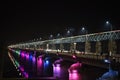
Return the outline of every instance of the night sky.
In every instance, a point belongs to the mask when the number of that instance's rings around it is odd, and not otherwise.
[[[113,25],[113,29],[120,29],[120,23],[119,25],[120,17],[120,9],[119,2],[111,2],[110,0],[100,1],[97,0],[92,2],[91,0],[85,1],[79,0],[79,2],[68,1],[53,1],[49,0],[49,2],[40,2],[42,0],[39,0],[39,2],[36,2],[34,0],[30,1],[25,1],[15,1],[3,2],[1,5],[1,17],[2,23],[0,27],[0,39],[1,41],[5,41],[9,44],[23,42],[35,39],[42,37],[44,39],[48,39],[49,34],[53,34],[53,36],[56,36],[58,32],[59,33],[63,35],[67,34],[66,33],[66,29],[70,28],[74,28],[75,30],[73,35],[77,35],[79,32],[82,26],[83,26],[87,29],[88,33],[99,32],[111,30],[107,27],[105,27],[105,21],[111,21],[109,22]],[[114,1],[116,0],[112,0]]]

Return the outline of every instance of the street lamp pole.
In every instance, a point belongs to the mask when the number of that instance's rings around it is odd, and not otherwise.
[[[110,25],[110,31],[114,30],[113,29],[112,24],[108,21],[105,22],[107,23],[105,24]]]
[[[111,56],[112,52],[112,36],[111,34],[110,40],[110,44],[109,47],[110,45],[109,56]],[[108,21],[106,21],[106,24],[110,26],[110,31],[114,30],[113,29],[112,24]]]
[[[85,34],[85,54],[87,50],[87,32],[85,28],[86,27],[82,27],[82,30]]]
[[[110,44],[109,47],[110,45],[109,57],[109,71],[111,71],[111,64],[110,57],[112,53],[112,36],[111,34],[110,40]],[[112,24],[108,21],[105,22],[107,23],[105,24],[110,25],[110,31],[114,30],[113,29]]]
[[[67,35],[70,39],[70,53],[71,51],[71,35],[70,37],[71,33],[69,29],[67,32]]]
[[[67,35],[69,36],[70,42],[70,50],[72,54],[74,43],[71,42],[73,42],[72,39],[73,32],[76,30],[74,28],[70,28],[69,30],[68,28]]]

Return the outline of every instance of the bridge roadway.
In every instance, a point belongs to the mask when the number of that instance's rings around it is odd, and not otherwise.
[[[116,68],[119,66],[120,62],[120,55],[113,55],[115,56],[111,55],[113,56],[103,55],[88,54],[77,54],[76,52],[76,54],[68,52],[61,52],[63,53],[59,52],[58,52],[54,50],[55,51],[51,50],[51,51],[46,51],[51,54],[55,54],[59,53],[57,54],[63,58],[63,59],[72,61],[75,60],[75,59],[71,56],[76,55],[76,59],[79,61],[80,61],[85,64],[94,66],[103,68],[107,68],[108,69],[109,68],[109,64],[104,62],[105,59],[109,59],[111,62],[111,64],[115,64],[116,65],[111,65]]]

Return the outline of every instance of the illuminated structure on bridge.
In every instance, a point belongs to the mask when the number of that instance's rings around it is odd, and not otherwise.
[[[85,51],[86,53],[90,53],[91,45],[90,43],[92,42],[96,42],[95,45],[96,49],[95,53],[99,53],[103,52],[102,48],[101,47],[102,44],[101,41],[106,41],[108,42],[107,46],[108,44],[108,51],[111,51],[111,53],[116,53],[116,47],[117,41],[120,42],[118,41],[120,38],[120,30],[117,30],[113,31],[103,32],[90,34],[75,36],[63,38],[54,39],[50,40],[39,41],[29,42],[18,44],[8,46],[8,47],[13,48],[28,49],[45,49],[49,50],[47,49],[58,50],[56,49],[62,50],[66,50],[70,51],[74,50],[75,51],[79,49],[75,49],[80,46],[82,45],[79,45],[78,47],[78,43],[84,43],[84,48],[86,49],[82,50],[78,50],[81,51]],[[65,44],[67,44],[68,49],[67,50]],[[112,43],[111,41],[112,38]]]

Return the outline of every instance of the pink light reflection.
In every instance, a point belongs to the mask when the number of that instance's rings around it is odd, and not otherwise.
[[[21,52],[21,57],[24,58],[25,54],[24,52]]]
[[[72,70],[73,73],[77,73],[79,71],[76,70]]]
[[[33,61],[34,64],[36,61],[36,59],[34,55],[32,59]]]
[[[53,66],[53,69],[54,77],[60,77],[61,68],[60,65],[55,65],[57,66]]]
[[[74,72],[76,73],[69,73],[69,80],[82,80],[82,78],[81,74]]]
[[[76,56],[74,55],[71,57],[76,58]]]
[[[29,60],[29,53],[26,53],[26,59]]]
[[[24,72],[25,79],[26,78],[30,77],[29,76],[27,72]]]
[[[23,73],[24,69],[24,68],[20,66],[20,69]]]
[[[42,58],[38,58],[37,61],[38,66],[41,66],[43,62]]]
[[[72,72],[70,73],[74,72],[78,72],[81,67],[82,67],[82,63],[77,62],[77,63],[72,64],[68,70],[68,72]]]
[[[37,75],[41,75],[43,70],[43,61],[41,57],[38,57],[37,60]]]

